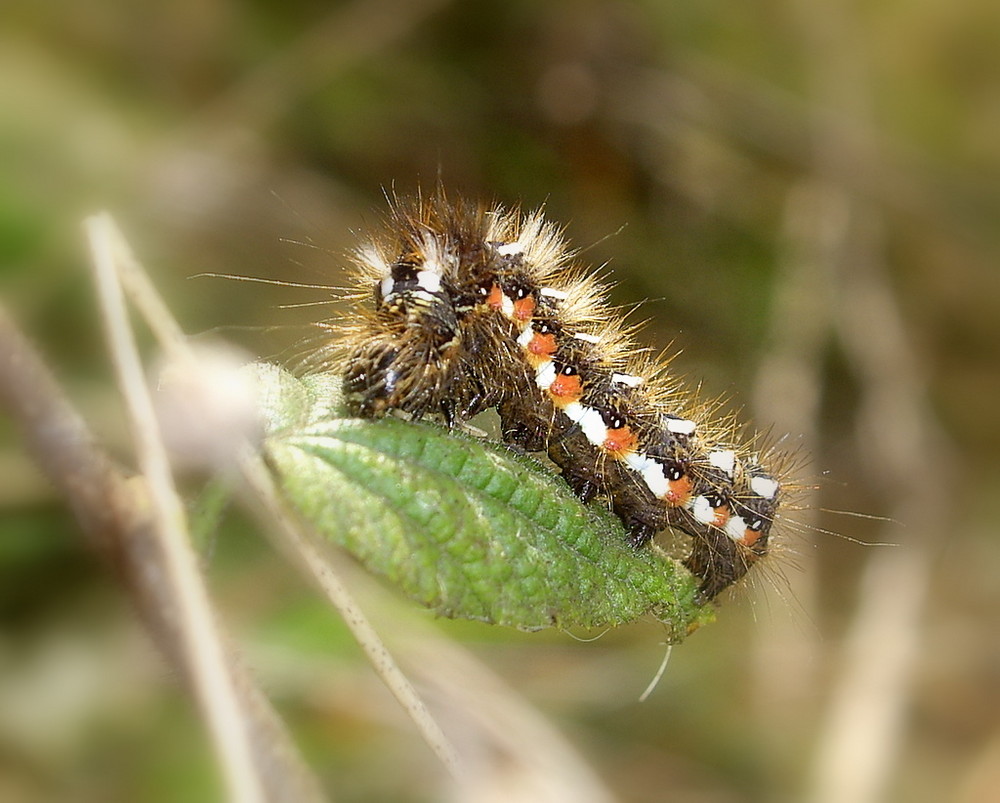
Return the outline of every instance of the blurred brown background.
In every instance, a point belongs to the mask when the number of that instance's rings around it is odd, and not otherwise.
[[[594,774],[591,791],[627,801],[991,801],[1000,799],[1000,544],[997,524],[1000,370],[1000,15],[994,3],[739,3],[394,0],[90,3],[8,3],[0,33],[0,290],[93,425],[126,462],[130,453],[87,273],[80,219],[98,207],[112,210],[189,333],[218,333],[268,360],[294,354],[308,322],[337,309],[281,307],[328,299],[333,293],[190,277],[212,271],[336,286],[356,232],[378,217],[385,187],[405,192],[437,182],[469,196],[546,209],[594,266],[609,262],[615,304],[642,303],[643,343],[684,350],[675,365],[807,455],[801,511],[790,511],[770,570],[727,595],[717,622],[674,651],[664,679],[646,703],[636,701],[663,656],[657,626],[640,622],[584,644],[563,633],[527,634],[443,621],[439,630],[476,654],[559,728]],[[0,420],[0,800],[210,801],[220,794],[203,731],[100,565],[85,550],[69,515],[23,456],[9,425]],[[445,795],[438,767],[336,621],[298,576],[234,515],[209,551],[210,583],[223,615],[313,766],[340,800],[420,801]],[[479,697],[488,694],[441,645],[414,676],[434,696],[434,676]],[[370,603],[389,643],[430,618],[387,595]],[[539,742],[547,773],[570,772]]]

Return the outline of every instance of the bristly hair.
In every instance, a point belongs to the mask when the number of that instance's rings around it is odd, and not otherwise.
[[[440,188],[433,195],[392,201],[383,226],[354,252],[354,314],[345,321],[326,325],[334,334],[317,356],[317,367],[342,373],[350,412],[372,418],[398,410],[415,418],[434,416],[454,426],[491,407],[499,412],[503,441],[529,451],[546,453],[582,500],[603,497],[624,523],[638,549],[664,528],[679,529],[694,539],[686,565],[702,579],[700,594],[707,601],[741,578],[767,551],[770,532],[786,491],[784,460],[757,435],[746,435],[734,416],[719,413],[720,402],[702,400],[669,372],[670,358],[656,358],[634,344],[634,327],[606,303],[606,286],[577,264],[559,229],[541,214],[450,201]]]

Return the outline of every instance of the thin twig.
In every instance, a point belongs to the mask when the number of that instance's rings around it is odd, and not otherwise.
[[[193,687],[190,668],[186,663],[174,594],[166,579],[160,545],[155,535],[147,495],[139,483],[127,479],[96,443],[84,420],[70,404],[33,347],[0,306],[0,406],[20,428],[29,453],[68,504],[93,548],[105,558],[132,602],[146,630],[178,677]],[[238,660],[230,659],[236,690],[253,736],[254,761],[267,791],[267,800],[321,801],[323,797],[314,778],[300,761],[280,720]]]
[[[189,539],[184,509],[174,486],[170,464],[162,440],[127,313],[117,272],[112,225],[107,215],[90,217],[84,222],[89,237],[100,301],[107,330],[106,335],[128,412],[140,467],[148,485],[155,532],[162,548],[167,583],[172,587],[181,619],[183,646],[194,682],[196,697],[213,739],[217,756],[223,769],[230,800],[251,803],[265,800],[253,761],[249,736],[207,595]]]
[[[412,685],[397,664],[366,617],[332,567],[329,555],[320,551],[310,538],[303,534],[279,501],[272,480],[258,456],[248,452],[241,461],[243,477],[252,493],[252,502],[260,506],[282,537],[281,547],[305,569],[341,616],[381,679],[413,721],[424,739],[454,778],[461,777],[461,765],[455,748],[430,713]]]
[[[281,505],[269,476],[249,443],[241,446],[240,471],[250,491],[250,501],[262,511],[282,536],[277,545],[308,573],[342,616],[379,676],[412,719],[424,739],[454,778],[460,774],[460,763],[455,749],[381,641],[377,634],[334,571],[328,556],[321,553],[307,536],[302,534]],[[193,364],[197,358],[192,352],[185,336],[119,232],[115,230],[114,234],[123,284],[170,358],[185,364]]]
[[[474,803],[495,803],[499,801],[530,801],[534,803],[613,803],[615,796],[571,743],[549,720],[489,668],[463,647],[435,633],[423,621],[410,622],[400,647],[405,660],[436,693],[454,728],[463,734],[464,773],[454,799]]]

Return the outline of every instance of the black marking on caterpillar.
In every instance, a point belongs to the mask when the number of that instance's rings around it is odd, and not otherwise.
[[[356,251],[357,316],[330,345],[326,357],[342,371],[351,413],[370,418],[398,410],[413,417],[439,416],[453,426],[491,407],[499,412],[503,441],[530,451],[545,451],[580,498],[604,497],[624,523],[637,549],[666,527],[680,530],[694,538],[686,566],[701,579],[700,594],[707,601],[743,577],[754,563],[767,554],[769,536],[784,490],[775,475],[752,450],[731,418],[713,424],[713,410],[669,378],[665,363],[642,356],[620,315],[606,308],[603,285],[574,265],[559,230],[538,212],[530,214],[450,203],[440,190],[433,197],[392,204],[386,230]]]

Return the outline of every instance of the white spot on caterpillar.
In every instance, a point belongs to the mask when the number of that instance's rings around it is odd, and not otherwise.
[[[639,474],[652,494],[659,499],[665,497],[669,490],[669,484],[664,472],[662,465],[645,454],[636,452],[626,455],[625,462],[632,470]]]
[[[430,293],[438,293],[441,289],[441,277],[440,273],[433,270],[429,270],[425,263],[425,269],[418,271],[416,275],[416,279],[418,286]]]
[[[501,312],[508,317],[513,317],[515,308],[513,300],[505,294],[501,294]]]
[[[624,457],[624,462],[634,471],[641,474],[645,469],[647,465],[651,460],[647,455],[641,452],[631,452]]]
[[[735,465],[735,453],[731,450],[722,450],[709,453],[708,458],[708,462],[713,466],[723,471],[727,476],[732,477]]]
[[[414,290],[409,294],[409,299],[424,302],[424,306],[429,306],[433,304],[439,299],[432,293],[422,289]]]
[[[536,385],[543,390],[548,390],[556,379],[556,370],[554,362],[550,360],[540,364],[536,370]]]
[[[594,335],[586,333],[575,333],[573,336],[574,339],[593,344],[597,344],[600,342],[600,338]]]
[[[498,254],[506,256],[514,256],[523,253],[524,250],[522,246],[519,242],[513,242],[511,243],[507,243],[496,246],[496,250]]]
[[[692,435],[696,429],[696,422],[686,419],[666,418],[666,427],[669,432],[681,435]]]
[[[524,349],[528,348],[534,337],[535,333],[533,329],[530,325],[524,327],[517,339],[517,343]]]
[[[750,482],[750,486],[754,493],[763,498],[768,499],[773,499],[779,488],[779,483],[770,477],[758,476],[752,478]]]
[[[608,428],[600,411],[592,407],[585,407],[577,401],[573,404],[567,405],[567,409],[575,404],[582,408],[578,418],[572,419],[579,425],[587,439],[594,446],[603,446],[608,437]]]
[[[613,373],[611,379],[613,383],[629,387],[639,387],[646,381],[641,377],[623,373]]]
[[[583,415],[585,410],[584,406],[579,402],[573,402],[563,407],[563,412],[569,419],[575,423],[579,422]]]
[[[743,541],[746,536],[747,525],[743,518],[739,516],[733,516],[726,522],[725,529],[727,535],[735,541]]]
[[[564,291],[549,287],[543,287],[539,289],[539,294],[556,300],[565,300],[570,296]]]
[[[706,496],[701,495],[694,498],[690,504],[690,509],[696,521],[702,524],[711,524],[715,519],[715,512],[710,502]]]
[[[382,298],[384,299],[390,296],[393,292],[395,283],[391,276],[387,276],[382,279],[379,286]]]

